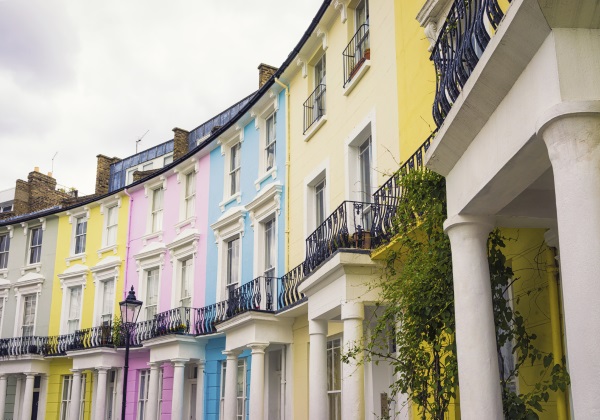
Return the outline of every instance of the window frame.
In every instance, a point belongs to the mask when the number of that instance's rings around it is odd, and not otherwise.
[[[72,246],[72,255],[78,255],[85,254],[86,248],[87,226],[87,217],[83,215],[78,216],[74,217],[73,229]],[[82,227],[80,232],[80,226]]]
[[[265,120],[265,136],[264,157],[265,161],[264,166],[265,167],[264,172],[267,172],[277,167],[276,162],[277,155],[276,151],[277,137],[277,112],[273,111]],[[272,161],[269,167],[269,156],[272,154]],[[273,120],[272,124],[268,123]],[[272,152],[268,150],[272,148]]]
[[[229,193],[229,197],[232,197],[236,195],[241,193],[241,168],[242,164],[241,160],[241,144],[242,143],[238,142],[231,145],[230,149],[229,160],[229,174],[228,178],[229,180],[228,185]],[[237,166],[233,166],[236,164],[237,162]]]
[[[138,372],[138,389],[136,403],[137,410],[136,415],[136,420],[147,420],[146,411],[148,403],[150,374],[150,369],[139,369]],[[143,386],[142,383],[142,378],[143,380]]]
[[[316,210],[317,205],[316,192],[316,188],[324,179],[325,183],[324,196],[324,220],[326,220],[330,213],[329,205],[330,201],[330,188],[326,188],[330,183],[330,165],[329,158],[317,165],[315,168],[304,180],[305,189],[304,194],[304,236],[305,238],[311,235],[319,226],[317,223]]]
[[[0,234],[0,270],[4,270],[8,269],[8,263],[10,252],[10,244],[11,236],[9,232]]]
[[[43,234],[44,230],[42,225],[37,225],[29,228],[28,241],[27,265],[33,265],[41,263],[41,252],[43,244]],[[34,244],[35,232],[39,232],[39,243]],[[34,256],[34,248],[38,249],[37,250],[37,260],[33,262]]]
[[[184,194],[183,207],[184,205],[184,215],[183,219],[186,220],[195,217],[196,191],[196,177],[197,175],[195,170],[191,170],[185,174],[185,184],[183,188]],[[190,186],[193,186],[193,191],[190,192]]]
[[[342,384],[342,364],[341,360],[342,350],[342,340],[340,336],[335,336],[327,338],[327,347],[326,351],[327,357],[327,387],[328,409],[328,416],[329,420],[341,420]],[[336,401],[336,416],[332,418],[331,415],[331,405],[332,396],[338,396],[334,398]],[[335,383],[337,379],[339,388],[335,388]],[[338,350],[336,355],[335,349]]]
[[[144,298],[142,310],[144,320],[149,320],[153,319],[156,314],[159,313],[160,293],[160,283],[161,271],[160,267],[156,266],[143,270],[144,277],[144,281],[143,294]],[[149,277],[152,272],[156,272],[156,302],[152,305],[148,304],[150,300],[148,293],[150,289],[149,284]],[[154,313],[149,318],[148,313],[148,307],[154,307]]]
[[[80,329],[81,324],[83,296],[83,286],[78,285],[76,286],[68,287],[67,291],[68,296],[66,297],[67,301],[66,314],[66,327],[65,329],[66,333],[70,334]],[[75,296],[78,300],[78,308],[73,308],[74,299],[74,294],[77,290],[78,296]],[[76,313],[74,317],[72,317],[74,310],[72,309],[77,309]]]
[[[151,221],[150,232],[155,233],[162,232],[163,228],[164,210],[164,189],[162,185],[152,189],[151,196],[150,215]],[[160,204],[160,208],[158,208],[157,201],[157,197],[159,193],[161,197]]]
[[[21,307],[20,324],[19,329],[21,333],[20,336],[25,337],[34,336],[36,327],[37,315],[37,311],[39,300],[39,294],[35,292],[31,293],[26,293],[21,296]],[[25,325],[25,321],[27,306],[27,298],[34,297],[35,299],[33,311],[33,323]],[[26,327],[31,328],[31,334],[25,334],[24,330]]]

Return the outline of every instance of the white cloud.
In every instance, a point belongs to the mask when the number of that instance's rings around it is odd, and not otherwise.
[[[51,157],[58,151],[53,171],[59,183],[77,187],[84,193],[93,192],[96,154],[124,157],[135,153],[135,140],[150,129],[140,146],[146,148],[173,138],[171,130],[175,126],[192,129],[256,89],[258,81],[257,65],[262,62],[279,66],[297,43],[320,6],[320,0],[293,2],[277,0],[172,0],[168,2],[155,0],[106,1],[93,3],[76,0],[0,0],[0,145],[7,159],[0,168],[0,189],[13,186],[16,178],[24,179],[34,166],[40,166],[42,171],[50,171]]]

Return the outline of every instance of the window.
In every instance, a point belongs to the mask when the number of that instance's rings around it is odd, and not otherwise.
[[[0,269],[6,269],[8,265],[8,259],[10,243],[10,238],[9,234],[2,234],[4,235],[0,235]]]
[[[196,186],[196,174],[194,170],[186,175],[185,188],[185,219],[191,218],[194,214],[195,208]]]
[[[193,270],[193,258],[188,258],[188,259],[181,261],[180,285],[181,289],[181,296],[180,301],[182,307],[191,307],[191,301]]]
[[[106,215],[105,242],[105,246],[111,246],[116,244],[117,239],[118,217],[118,207],[119,206],[115,205],[107,208]]]
[[[341,341],[338,337],[338,339],[329,340],[327,343],[327,387],[329,407],[328,410],[329,414],[327,419],[332,420],[341,420]]]
[[[35,320],[36,316],[37,298],[37,294],[31,294],[23,296],[23,307],[22,330],[22,336],[32,336],[34,333]]]
[[[117,373],[115,370],[109,370],[107,373],[107,382],[106,401],[106,405],[105,416],[103,420],[114,420],[115,416],[115,407],[117,391],[116,381]]]
[[[152,319],[157,312],[158,296],[158,292],[159,270],[157,267],[146,272],[145,306],[145,319],[148,320]]]
[[[315,228],[319,227],[324,221],[326,217],[326,199],[325,195],[326,191],[326,180],[324,179],[314,187],[315,191],[315,218],[316,224]]]
[[[163,212],[163,207],[164,189],[162,187],[155,189],[152,193],[152,213],[151,220],[152,232],[157,232],[162,230]]]
[[[83,216],[76,218],[75,228],[74,235],[74,254],[81,254],[85,252],[86,239],[87,227],[87,219]]]
[[[275,277],[276,273],[276,268],[275,270],[277,252],[276,245],[276,230],[275,219],[272,219],[264,223],[265,256],[264,269],[264,277]]]
[[[357,31],[361,25],[369,23],[369,9],[368,0],[361,0],[357,6],[355,10],[356,24]]]
[[[371,202],[372,193],[371,188],[371,136],[358,148],[359,159],[360,181],[360,187],[361,201],[366,202]]]
[[[172,163],[173,161],[173,155],[168,155],[170,156],[166,156],[163,161],[163,166],[166,166]]]
[[[234,195],[240,191],[241,153],[241,144],[237,143],[231,147],[230,156],[230,174],[229,172],[230,180],[230,195]]]
[[[143,165],[142,170],[142,171],[146,171],[154,169],[153,168],[153,162],[149,162],[151,163],[147,163]]]
[[[266,169],[267,171],[271,169],[275,166],[276,148],[276,113],[273,113],[266,121],[266,138],[265,155]]]
[[[158,388],[158,398],[157,411],[158,419],[162,419],[162,413],[163,391],[163,384],[164,370],[162,367],[159,369]]]
[[[41,251],[42,243],[43,231],[41,227],[35,227],[30,230],[30,237],[29,260],[29,264],[35,264],[41,262]]]
[[[74,333],[79,327],[80,323],[81,305],[82,289],[81,285],[76,287],[67,288],[68,298],[67,321],[67,333]]]
[[[323,54],[319,60],[316,63],[314,67],[315,76],[315,87],[319,85],[325,85],[326,83],[326,61],[325,54]]]
[[[3,314],[5,298],[4,296],[0,296],[0,334],[1,332],[2,326]],[[1,338],[1,334],[0,336]]]
[[[69,420],[69,414],[71,401],[71,397],[73,381],[73,375],[63,375],[61,398],[60,409],[60,420]],[[81,378],[81,392],[79,420],[83,420],[84,416],[85,392],[86,379],[86,375],[82,373]]]
[[[246,359],[238,359],[237,373],[236,378],[236,387],[237,407],[236,420],[241,420],[245,419],[246,385]],[[226,371],[226,361],[221,361],[221,375],[220,398],[220,419],[224,420],[224,407],[225,393]]]
[[[227,242],[227,250],[226,279],[226,285],[228,290],[231,290],[237,286],[239,282],[239,275],[240,263],[239,259],[240,255],[240,241],[239,237],[237,237]]]
[[[150,370],[139,370],[139,380],[138,399],[137,420],[146,420],[146,411],[148,400],[148,393],[150,374]]]
[[[108,279],[100,282],[100,288],[101,298],[100,307],[101,311],[100,316],[100,325],[107,326],[112,322],[113,315],[114,299],[114,291],[115,279]]]

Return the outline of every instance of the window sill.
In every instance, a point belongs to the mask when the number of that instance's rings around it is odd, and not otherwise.
[[[368,71],[370,67],[370,59],[366,60],[359,64],[360,67],[353,69],[354,74],[353,74],[351,79],[346,85],[343,90],[343,95],[347,97],[364,75]]]
[[[271,176],[274,181],[277,177],[277,166],[274,166],[257,179],[254,181],[255,185],[257,191],[260,191],[261,185],[262,182],[266,180]]]
[[[324,125],[327,120],[327,116],[323,115],[320,119],[311,126],[305,134],[304,137],[304,142],[308,142],[317,131]]]
[[[237,193],[227,198],[219,203],[219,206],[222,212],[225,211],[226,206],[234,201],[237,201],[237,203],[241,203],[241,192],[237,192]]]
[[[141,238],[144,246],[152,239],[158,238],[157,239],[158,241],[162,241],[163,233],[162,229],[161,231],[152,232],[145,235]]]
[[[6,279],[8,276],[8,272],[9,272],[8,268],[3,268],[5,269],[0,269],[0,278],[2,278]]]
[[[65,258],[66,265],[69,266],[70,266],[71,263],[75,261],[79,261],[79,260],[84,263],[86,262],[86,255],[85,253],[81,253],[81,254],[72,255],[72,256]]]
[[[98,254],[98,258],[101,258],[104,253],[108,253],[112,251],[113,255],[117,253],[117,245],[115,244],[113,245],[111,245],[98,249],[97,254]]]
[[[36,272],[40,272],[42,267],[42,263],[41,262],[37,262],[39,263],[28,264],[21,268],[21,275],[23,275],[28,271],[35,270]]]
[[[192,228],[194,228],[196,223],[196,216],[192,216],[179,222],[174,226],[177,233],[178,234],[181,232],[182,228],[183,228],[189,225]]]

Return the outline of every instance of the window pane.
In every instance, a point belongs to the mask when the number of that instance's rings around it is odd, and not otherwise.
[[[24,297],[23,306],[23,318],[22,322],[23,332],[23,336],[29,336],[33,335],[33,331],[35,320],[35,315],[37,299],[37,294],[32,294]]]
[[[227,285],[236,284],[240,281],[238,280],[239,272],[239,238],[237,238],[232,240],[227,243],[228,247],[227,254]]]
[[[361,197],[363,202],[371,202],[371,137],[359,147],[359,156],[360,178]]]
[[[326,185],[324,179],[322,182],[318,184],[315,188],[316,217],[316,228],[324,221],[326,216],[325,213],[325,191]]]
[[[8,265],[8,259],[10,243],[10,238],[8,234],[4,235],[0,235],[0,269],[5,269]]]

